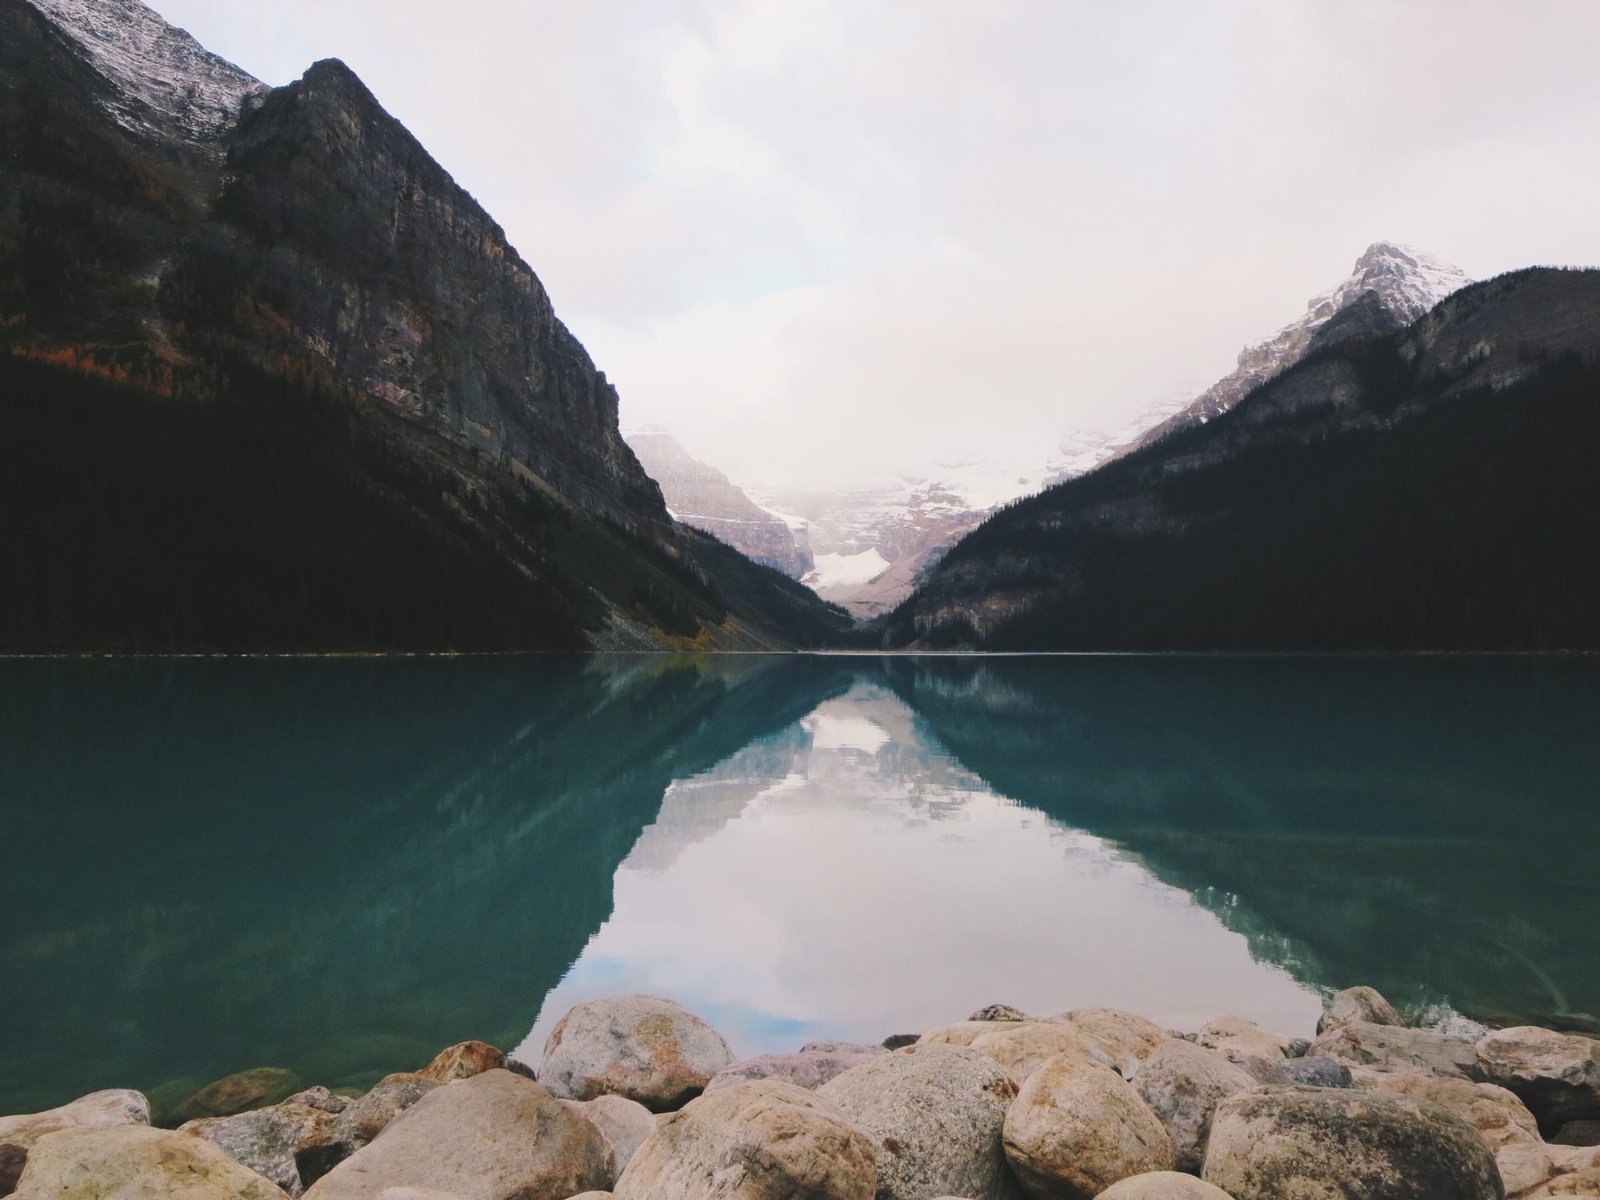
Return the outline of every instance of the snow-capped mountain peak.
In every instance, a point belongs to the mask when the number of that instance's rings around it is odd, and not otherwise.
[[[197,141],[210,139],[236,122],[247,98],[266,89],[257,79],[201,46],[190,34],[173,26],[138,0],[30,0],[31,4],[82,49],[90,61],[121,95],[104,101],[114,118],[126,127],[148,130],[153,115],[164,130]]]

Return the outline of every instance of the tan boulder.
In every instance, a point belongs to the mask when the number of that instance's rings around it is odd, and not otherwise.
[[[1117,1181],[1141,1173],[1172,1170],[1175,1158],[1173,1145],[1165,1127],[1135,1089],[1112,1068],[1072,1053],[1055,1057],[1035,1071],[1008,1110],[1003,1124],[1006,1159],[1027,1194],[1040,1200],[1089,1200]]]
[[[657,1131],[657,1117],[641,1105],[624,1097],[607,1095],[588,1101],[561,1100],[562,1104],[595,1124],[612,1150],[615,1161],[612,1185],[626,1167],[639,1146]]]
[[[1218,1051],[1230,1058],[1257,1057],[1269,1060],[1290,1058],[1295,1045],[1295,1039],[1266,1029],[1252,1019],[1235,1014],[1222,1014],[1212,1018],[1203,1025],[1198,1036],[1198,1042],[1201,1046]]]
[[[141,1125],[123,1125],[106,1128],[75,1128],[47,1134],[33,1145],[13,1200],[287,1200],[287,1192],[238,1163],[202,1138]]]
[[[1576,1172],[1557,1176],[1540,1186],[1519,1194],[1516,1200],[1552,1200],[1557,1197],[1582,1197],[1589,1198],[1600,1197],[1600,1168],[1589,1168]]]
[[[141,1093],[127,1089],[112,1089],[95,1092],[56,1108],[35,1113],[0,1117],[0,1144],[8,1144],[27,1149],[45,1135],[63,1130],[83,1128],[93,1129],[132,1125],[148,1125],[150,1118],[149,1103]]]
[[[1044,1062],[1059,1054],[1068,1053],[1104,1062],[1107,1056],[1083,1031],[1067,1022],[1025,1022],[1001,1024],[971,1041],[970,1048],[991,1058],[1003,1068],[1019,1086]]]
[[[1140,1016],[1118,1010],[1101,1008],[1079,1008],[1071,1011],[1058,1018],[1085,1035],[1093,1046],[1097,1046],[1105,1060],[1125,1077],[1130,1076],[1151,1052],[1171,1035],[1154,1023]]]
[[[481,1041],[468,1041],[446,1048],[416,1074],[442,1083],[464,1078],[506,1066],[506,1055],[496,1047]]]
[[[1098,1200],[1233,1200],[1228,1194],[1192,1175],[1178,1172],[1148,1172],[1121,1180],[1101,1193]]]
[[[1450,1034],[1431,1030],[1353,1022],[1322,1034],[1313,1043],[1308,1053],[1314,1056],[1328,1057],[1352,1067],[1371,1067],[1383,1072],[1409,1072],[1460,1078],[1474,1078],[1478,1073],[1476,1049],[1471,1041]]]
[[[558,1023],[546,1042],[538,1079],[555,1096],[586,1101],[602,1094],[622,1095],[656,1111],[671,1111],[701,1092],[715,1074],[735,1060],[722,1036],[701,1018],[671,1000],[644,994],[583,1002],[573,1007]]]
[[[1514,1144],[1539,1144],[1541,1140],[1537,1124],[1531,1112],[1513,1093],[1499,1086],[1454,1078],[1402,1073],[1379,1074],[1369,1079],[1367,1086],[1373,1090],[1436,1104],[1460,1116],[1475,1128],[1492,1151]]]
[[[1260,1085],[1249,1071],[1216,1052],[1183,1040],[1167,1038],[1141,1064],[1131,1081],[1140,1095],[1161,1122],[1172,1141],[1177,1169],[1197,1173],[1203,1163],[1213,1112],[1221,1100],[1238,1093],[1253,1090]]]
[[[936,1028],[923,1033],[918,1040],[918,1044],[966,1047],[979,1037],[988,1035],[996,1031],[995,1022],[970,1020]]]
[[[1501,1200],[1504,1192],[1496,1162],[1475,1130],[1461,1118],[1432,1104],[1404,1097],[1343,1089],[1280,1087],[1225,1098],[1215,1111],[1202,1177],[1239,1200],[1281,1200],[1285,1197],[1325,1197],[1346,1200]]]
[[[476,1200],[563,1200],[582,1191],[603,1188],[614,1175],[614,1156],[597,1126],[568,1109],[535,1082],[502,1068],[436,1087],[390,1123],[381,1136],[348,1158],[310,1188],[306,1200],[375,1200],[388,1188],[406,1186],[457,1192]]]
[[[1537,1027],[1525,1026],[1493,1031],[1475,1044],[1476,1067],[1483,1078],[1517,1093],[1547,1131],[1553,1133],[1566,1122],[1600,1117],[1600,1041],[1575,1034],[1565,1034]]]
[[[1379,1025],[1403,1026],[1404,1022],[1392,1005],[1375,989],[1364,985],[1338,991],[1325,1001],[1323,1011],[1316,1028],[1318,1035],[1355,1022]]]
[[[662,1122],[654,1135],[640,1146],[613,1189],[616,1200],[871,1200],[878,1185],[873,1144],[811,1091],[781,1080],[767,1079],[742,1083],[702,1095]]]

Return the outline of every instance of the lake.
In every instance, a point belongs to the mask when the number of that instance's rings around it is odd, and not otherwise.
[[[489,1040],[534,1063],[551,1025],[577,999],[641,990],[674,997],[713,1021],[741,1054],[794,1048],[813,1038],[875,1039],[950,1022],[991,1001],[1049,1014],[1088,1005],[1123,1007],[1179,1028],[1226,1010],[1309,1036],[1326,989],[1369,982],[1405,1008],[1449,1008],[1480,1019],[1600,1028],[1600,661],[1523,658],[859,657],[777,656],[0,663],[0,818],[3,822],[0,1112],[30,1111],[103,1087],[137,1086],[170,1105],[211,1079],[252,1066],[290,1066],[311,1082],[361,1087],[467,1037]]]

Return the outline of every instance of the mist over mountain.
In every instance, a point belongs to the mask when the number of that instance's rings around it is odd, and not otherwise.
[[[320,61],[289,86],[269,90],[132,0],[0,0],[0,368],[9,436],[0,450],[6,521],[0,548],[17,567],[4,576],[0,647],[31,651],[142,650],[491,649],[782,645],[822,640],[844,622],[802,588],[673,520],[617,428],[617,393],[555,313],[545,289],[496,224],[341,62]]]

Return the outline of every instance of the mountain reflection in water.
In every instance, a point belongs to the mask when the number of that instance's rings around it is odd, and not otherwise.
[[[740,1053],[789,1048],[813,1037],[877,1038],[950,1020],[996,1000],[1047,1013],[1079,1005],[1121,1006],[1181,1026],[1227,1010],[1309,1034],[1322,988],[1371,982],[1405,1005],[1447,1004],[1476,1016],[1583,1024],[1600,1011],[1600,889],[1592,854],[1600,831],[1600,674],[1592,660],[899,658],[785,657],[0,665],[0,812],[11,853],[0,879],[6,983],[0,994],[0,1112],[42,1107],[101,1086],[138,1086],[168,1097],[245,1066],[288,1065],[315,1082],[363,1084],[470,1036],[514,1047],[535,1063],[549,1026],[576,998],[642,989],[676,997],[720,1025]]]

